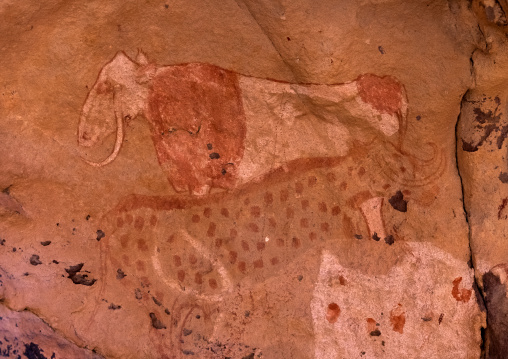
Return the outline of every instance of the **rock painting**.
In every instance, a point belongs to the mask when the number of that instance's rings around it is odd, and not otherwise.
[[[261,350],[248,343],[230,342],[216,330],[223,325],[236,291],[247,283],[261,283],[281,273],[282,269],[311,250],[345,256],[355,247],[360,257],[367,245],[382,251],[401,246],[396,226],[388,227],[383,213],[406,212],[413,205],[429,206],[428,194],[440,190],[435,184],[445,169],[445,156],[436,144],[428,143],[429,155],[425,158],[414,156],[405,149],[407,107],[408,103],[403,86],[394,77],[363,74],[353,81],[341,84],[294,84],[245,76],[208,64],[186,64],[160,67],[150,63],[141,52],[135,62],[120,51],[102,70],[83,107],[78,130],[78,143],[82,146],[97,146],[115,132],[115,145],[110,155],[102,161],[85,160],[92,166],[101,167],[119,159],[127,122],[138,117],[147,119],[159,163],[176,194],[169,197],[130,195],[104,215],[100,231],[102,267],[97,298],[90,322],[102,310],[121,310],[127,302],[146,307],[146,322],[160,357],[175,358],[193,354],[203,357],[261,355]],[[335,340],[317,319],[322,313],[327,325],[343,325],[345,318],[353,318],[344,299],[316,296],[312,305],[318,341]],[[384,309],[387,322],[374,312],[369,317],[398,334],[412,333],[412,319],[407,316],[404,304],[408,299],[393,289],[393,307]],[[119,286],[126,296],[112,307],[107,296],[110,290]],[[321,272],[334,270],[333,254],[325,254]],[[464,281],[457,283],[457,285],[462,304],[467,305]],[[361,279],[382,291],[383,285],[368,277]],[[319,343],[315,357],[330,357]],[[322,292],[322,277],[327,273],[321,273],[315,292]],[[360,272],[371,264],[359,263]]]
[[[337,257],[328,251],[324,251],[318,279],[311,304],[316,339],[315,358],[325,359],[332,358],[373,358],[414,357],[416,343],[421,343],[418,347],[419,356],[434,358],[437,351],[445,349],[449,357],[475,357],[478,353],[464,353],[463,340],[479,336],[472,327],[468,326],[476,311],[476,303],[472,291],[472,270],[463,262],[429,244],[423,243],[405,242],[405,256],[386,275],[368,276],[343,266]],[[330,306],[340,307],[340,315],[336,321],[330,321]],[[462,293],[457,297],[457,280],[453,276],[465,278],[460,284]],[[458,324],[471,330],[459,331],[455,329]],[[372,300],[364,301],[366,297],[372,298],[377,297],[377,301]]]

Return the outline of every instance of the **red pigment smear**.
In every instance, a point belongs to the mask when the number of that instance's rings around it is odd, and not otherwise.
[[[337,321],[340,314],[340,309],[338,305],[338,304],[331,302],[328,306],[326,314],[326,320],[330,323],[334,323]]]
[[[263,263],[262,259],[259,259],[253,262],[254,269],[255,268],[263,268]]]
[[[376,330],[376,321],[372,318],[367,318],[367,333],[369,333]]]
[[[264,196],[264,200],[265,204],[269,205],[273,203],[273,194],[269,192],[266,192]]]
[[[398,306],[390,312],[390,323],[391,321],[393,331],[398,332],[403,335],[403,330],[405,323],[405,313],[402,309],[402,308],[401,304],[398,304]]]
[[[453,282],[452,295],[457,301],[468,302],[471,296],[472,290],[467,290],[463,288],[459,290],[459,285],[462,281],[462,277],[457,277]]]
[[[205,185],[227,189],[235,186],[238,175],[238,165],[243,156],[246,131],[245,118],[237,74],[209,64],[190,64],[162,67],[153,80],[148,100],[148,109],[147,118],[151,126],[151,134],[159,162],[165,171],[169,181],[177,190],[184,190],[188,185],[190,189],[199,189]],[[213,150],[208,149],[208,144],[213,144]]]
[[[359,94],[362,100],[367,103],[380,112],[392,115],[397,113],[401,110],[402,100],[402,85],[394,78],[389,76],[381,77],[371,74],[363,74],[356,80],[359,91]]]

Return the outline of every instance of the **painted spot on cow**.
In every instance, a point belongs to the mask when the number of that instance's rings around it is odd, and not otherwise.
[[[329,304],[326,310],[326,314],[325,317],[328,322],[333,324],[333,323],[337,322],[338,319],[341,311],[339,305],[333,302]]]

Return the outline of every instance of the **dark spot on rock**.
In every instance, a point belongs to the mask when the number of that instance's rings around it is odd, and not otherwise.
[[[136,288],[135,291],[135,297],[137,300],[141,300],[142,298],[142,294],[140,289]]]
[[[379,329],[375,329],[375,330],[370,332],[370,336],[379,336],[381,335],[381,331],[380,333]]]
[[[195,353],[189,350],[182,350],[182,353],[185,355],[194,355]]]
[[[224,169],[222,169],[221,172],[222,175],[224,175],[228,172]]]
[[[3,245],[5,244],[6,240],[4,239],[0,239],[0,245],[4,246]]]
[[[430,317],[422,317],[421,319],[426,322],[430,321],[433,319]]]
[[[152,299],[154,303],[158,306],[161,306],[162,304],[161,302],[156,299],[156,298],[152,296]]]
[[[254,353],[251,353],[245,356],[241,358],[243,359],[254,359]]]
[[[372,237],[373,240],[378,241],[380,240],[380,238],[376,232],[375,231]]]
[[[416,120],[420,121],[421,120],[421,116],[419,114],[417,117],[416,115]]]
[[[121,279],[122,279],[127,275],[120,269],[118,269],[117,272],[116,278],[120,280]]]
[[[499,178],[502,183],[508,183],[508,173],[506,172],[502,172],[499,174]]]
[[[488,358],[505,358],[508,351],[508,342],[506,339],[508,336],[508,298],[506,297],[507,291],[505,286],[500,277],[508,272],[508,267],[505,263],[497,267],[502,274],[491,271],[484,274],[483,279],[483,284],[485,296],[485,305],[487,309],[487,327],[485,333],[488,345],[487,349],[488,353]]]
[[[196,319],[200,319],[202,317],[199,315],[200,314],[196,315]]]
[[[149,314],[150,318],[151,318],[151,322],[152,326],[156,329],[166,329],[166,327],[156,316],[153,312]]]
[[[500,220],[503,216],[502,212],[506,207],[508,203],[508,197],[502,199],[502,203],[499,205],[498,210],[498,219]],[[506,220],[506,216],[505,214],[505,218]]]
[[[354,237],[357,239],[362,239],[363,237],[363,236],[359,234],[355,234]]]
[[[388,236],[384,238],[385,242],[389,245],[392,245],[395,241],[394,237],[391,235]]]
[[[441,313],[438,320],[438,324],[441,324],[442,321],[444,316],[444,313]]]
[[[24,344],[25,346],[25,350],[23,354],[29,359],[46,359],[46,357],[40,352],[44,351],[36,344],[32,342],[29,343],[31,344]]]
[[[213,148],[212,144],[210,143],[207,144],[207,149],[210,150],[214,149]]]
[[[111,303],[108,308],[108,309],[112,310],[116,310],[121,309],[121,306],[120,305],[116,305],[112,303]]]
[[[166,4],[164,5],[167,10],[169,7],[169,6],[170,5]]]
[[[244,317],[249,317],[250,315],[250,311],[245,311],[244,315],[246,316]]]
[[[303,276],[302,275],[298,275],[297,277],[298,281],[302,281],[303,280]]]
[[[385,346],[385,341],[383,341],[381,342],[382,346]]]
[[[382,46],[378,46],[378,49],[381,54],[385,54],[386,53],[383,47]]]
[[[91,217],[90,215],[87,215],[85,219],[88,221]]]
[[[43,246],[47,246],[51,244],[51,241],[44,241],[39,243]]]
[[[291,41],[291,39],[288,35],[288,37],[286,37],[287,41]]]
[[[192,330],[184,328],[183,328],[182,332],[183,336],[187,336],[191,334],[192,334]]]
[[[30,274],[27,272],[26,272],[22,275],[27,276]]]
[[[89,279],[87,274],[79,274],[84,264],[85,263],[80,263],[78,264],[70,267],[65,269],[65,270],[68,274],[68,278],[72,280],[74,284],[79,284],[87,286],[92,286],[96,281],[96,279]]]
[[[97,232],[97,238],[96,236],[97,241],[99,241],[103,238],[105,237],[105,233],[102,230],[98,229]]]
[[[59,261],[55,260],[51,261],[56,264],[59,264]]]
[[[389,202],[394,209],[401,212],[407,212],[407,201],[403,199],[403,194],[400,190],[388,200],[390,201]]]
[[[167,309],[164,310],[165,314],[170,315],[170,313],[169,309],[165,308]]]
[[[220,157],[220,155],[218,153],[214,152],[213,152],[209,155],[210,159],[219,159]]]
[[[471,143],[467,142],[463,139],[462,140],[462,150],[468,152],[474,152],[478,150],[478,146],[476,146]]]
[[[58,223],[56,223],[57,228],[60,224]]]
[[[31,256],[30,260],[30,264],[34,265],[34,266],[42,264],[42,262],[40,260],[39,255],[35,255],[35,254]]]

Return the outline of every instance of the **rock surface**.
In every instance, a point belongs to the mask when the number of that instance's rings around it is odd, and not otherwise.
[[[0,191],[0,335],[18,343],[10,349],[0,342],[0,354],[6,357],[109,358],[502,358],[508,350],[504,339],[508,330],[506,226],[508,215],[506,152],[507,51],[505,1],[291,1],[279,0],[106,2],[49,1],[4,2],[0,6],[5,21],[1,23]]]

